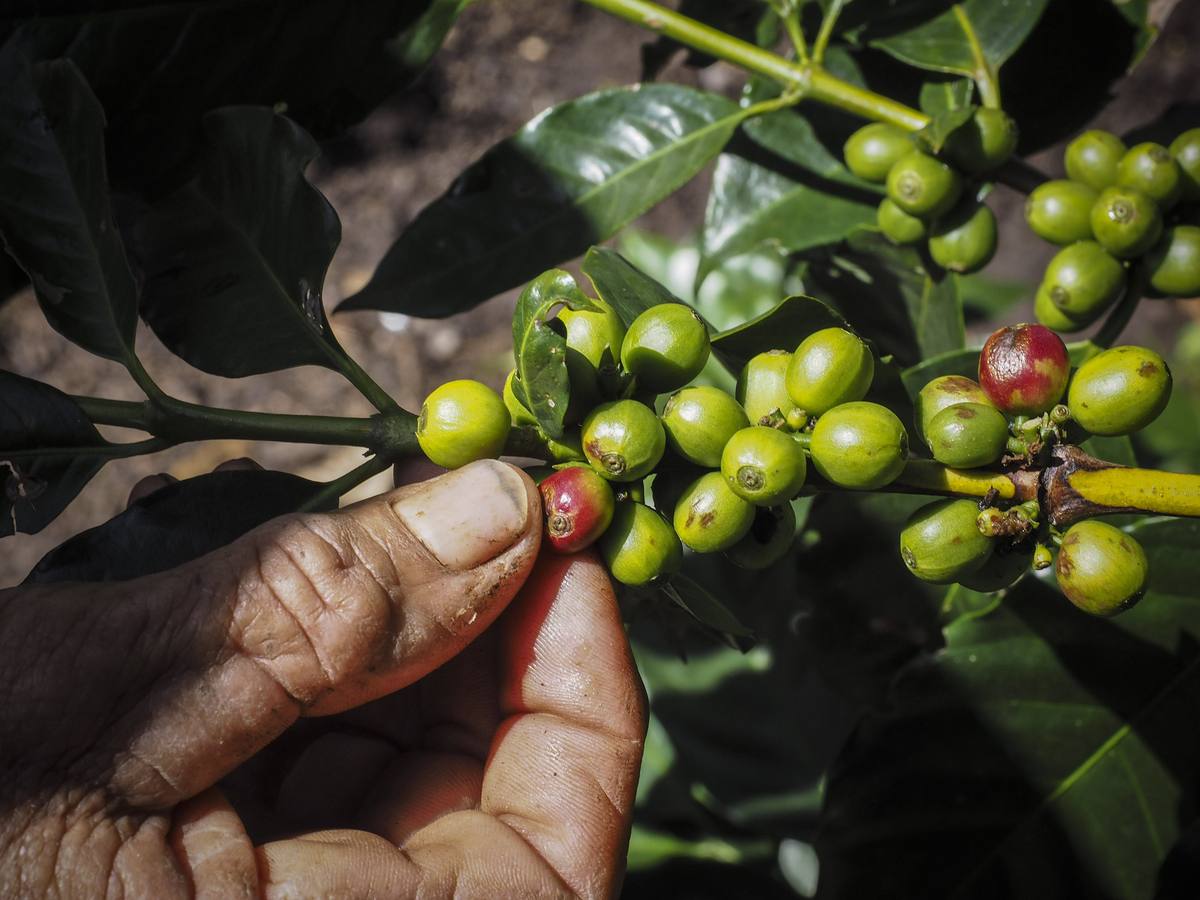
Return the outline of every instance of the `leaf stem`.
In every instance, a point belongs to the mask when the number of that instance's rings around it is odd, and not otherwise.
[[[1111,347],[1120,336],[1131,320],[1148,286],[1148,267],[1138,265],[1134,267],[1123,295],[1092,339],[1092,343],[1104,349]]]
[[[336,506],[341,497],[371,478],[388,469],[396,459],[390,455],[373,455],[370,459],[339,477],[326,483],[324,487],[310,498],[299,508],[299,512],[319,511]]]
[[[985,107],[1002,108],[997,73],[987,59],[969,16],[961,5],[957,4],[952,7],[954,15],[966,38],[975,66],[974,79],[979,90],[981,99]]]
[[[39,460],[82,457],[98,457],[112,459],[117,459],[149,454],[166,449],[173,445],[171,441],[157,437],[134,442],[79,446],[43,447],[18,450],[10,450],[0,451],[0,463],[29,459]]]
[[[837,20],[847,0],[833,0],[822,20],[819,31],[814,43],[812,54],[812,63],[819,66],[823,61],[825,51],[827,47]]]
[[[398,404],[361,366],[356,360],[351,357],[331,335],[332,357],[343,375],[376,409],[385,414],[396,414],[404,412]]]
[[[800,10],[796,0],[774,0],[771,4],[782,21],[796,53],[797,59],[801,64],[806,64],[809,60],[807,45],[800,19]]]

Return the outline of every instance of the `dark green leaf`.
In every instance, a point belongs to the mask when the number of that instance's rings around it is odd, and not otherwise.
[[[445,41],[446,37],[460,15],[475,0],[432,0],[421,17],[399,34],[396,39],[388,44],[389,51],[407,70],[418,71],[426,65]]]
[[[774,349],[794,350],[803,339],[816,331],[829,327],[845,327],[846,322],[836,311],[822,301],[806,296],[794,296],[786,298],[769,311],[749,321],[715,335],[712,340],[712,351],[731,372],[738,373],[752,357],[759,353]]]
[[[304,179],[304,168],[318,154],[314,140],[294,123],[264,107],[237,107],[217,111],[205,117],[205,146],[199,172],[193,181],[152,208],[135,226],[134,247],[145,278],[141,313],[162,341],[188,362],[205,371],[231,378],[307,364],[334,366],[335,343],[321,302],[325,273],[340,238],[340,223],[331,205]]]
[[[920,92],[920,108],[929,115],[935,117],[945,112],[964,108],[970,105],[975,89],[974,82],[969,78],[957,78],[957,79],[930,81],[923,85]]]
[[[663,303],[682,303],[662,285],[631,264],[617,252],[603,247],[592,247],[586,254],[581,267],[583,272],[589,279],[598,295],[615,309],[626,326],[647,309]]]
[[[277,471],[232,471],[210,473],[172,484],[138,500],[110,521],[78,534],[43,557],[24,583],[123,581],[174,568],[225,545],[272,518],[295,511],[323,487],[320,483]]]
[[[754,639],[754,634],[740,622],[727,606],[697,582],[683,575],[673,576],[668,587],[664,588],[664,593],[700,623],[730,638]]]
[[[1153,0],[1109,0],[1116,10],[1135,30],[1136,34],[1132,66],[1141,60],[1150,46],[1158,36],[1159,28],[1152,19],[1150,8]]]
[[[918,392],[932,379],[945,375],[958,375],[977,380],[979,349],[965,349],[938,354],[904,370],[901,374],[901,379],[909,396],[914,399]]]
[[[977,107],[972,104],[949,108],[933,116],[930,121],[917,135],[918,140],[929,152],[936,153],[941,151],[952,134],[968,122],[972,117]]]
[[[1138,462],[1132,441],[1129,436],[1106,437],[1102,436],[1091,436],[1081,446],[1086,452],[1100,459],[1126,466],[1137,466]]]
[[[6,248],[32,280],[40,306],[52,326],[75,343],[96,354],[120,361],[129,356],[138,316],[136,290],[113,218],[107,184],[104,151],[104,112],[73,63],[61,61],[30,66],[13,41],[0,50],[0,83],[6,85],[0,97],[0,232]]]
[[[18,532],[37,533],[63,510],[103,465],[107,457],[103,454],[108,445],[73,400],[53,387],[12,373],[0,371],[0,478],[4,483],[4,494],[0,499],[0,537]]]
[[[607,237],[686,183],[721,150],[747,113],[723,97],[675,85],[650,85],[601,91],[558,105],[534,119],[459,176],[446,194],[424,209],[390,248],[367,287],[344,303],[342,309],[387,309],[420,316],[441,317],[457,313],[530,278],[543,269],[572,257]]]
[[[1019,301],[1032,293],[1031,287],[1023,282],[999,280],[981,273],[966,276],[955,276],[965,310],[981,318],[994,319],[1006,312]]]

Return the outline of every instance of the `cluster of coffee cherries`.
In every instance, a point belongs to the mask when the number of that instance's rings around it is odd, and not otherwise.
[[[1000,329],[985,342],[978,364],[979,381],[953,374],[932,379],[916,397],[916,423],[935,460],[961,470],[997,464],[1019,467],[1040,464],[1054,443],[1078,441],[1090,435],[1115,436],[1131,434],[1151,423],[1168,403],[1172,382],[1168,366],[1154,350],[1126,345],[1099,352],[1072,373],[1066,348],[1056,333],[1041,325],[1024,324]],[[1010,586],[1031,569],[1054,567],[1061,590],[1078,607],[1093,614],[1110,615],[1132,606],[1143,593],[1148,573],[1146,555],[1133,537],[1106,523],[1090,519],[1076,523],[1063,534],[1040,521],[1039,503],[1033,499],[1004,508],[963,498],[932,502],[915,512],[900,535],[900,554],[909,571],[922,580],[938,584],[957,583],[976,591],[991,592]]]
[[[991,210],[978,197],[973,181],[998,167],[1012,155],[1018,138],[1016,124],[1001,109],[983,108],[976,110],[969,121],[951,134],[937,155],[919,147],[913,135],[893,125],[874,122],[853,133],[844,146],[844,159],[851,172],[864,180],[886,185],[887,195],[878,207],[877,222],[880,231],[895,244],[905,246],[927,243],[929,255],[940,267],[963,275],[979,270],[991,260],[997,245],[997,221]]]
[[[1062,247],[1049,262],[1036,297],[1035,313],[1040,322],[1058,331],[1073,332],[1092,324],[1123,294],[1132,264],[1145,265],[1149,293],[1161,296],[1193,297],[1200,293],[1200,211],[1193,204],[1200,200],[1200,127],[1179,134],[1169,147],[1147,141],[1128,148],[1117,136],[1102,130],[1088,130],[1069,143],[1063,159],[1068,178],[1045,182],[1030,193],[1024,213],[1031,229],[1042,238]]]

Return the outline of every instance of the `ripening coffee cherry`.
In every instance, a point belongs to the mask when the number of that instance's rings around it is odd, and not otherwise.
[[[1123,265],[1094,241],[1079,241],[1064,248],[1055,255],[1047,266],[1042,284],[1054,306],[1080,327],[1094,321],[1120,298],[1126,284],[1126,273]]]
[[[881,184],[886,182],[889,171],[896,161],[914,149],[910,134],[895,126],[883,123],[871,123],[855,131],[846,142],[843,149],[843,155],[847,166],[852,173],[865,180]]]
[[[1115,135],[1106,131],[1093,129],[1084,132],[1069,143],[1064,156],[1065,168],[1070,179],[1100,191],[1116,182],[1118,165],[1126,150],[1124,143]]]
[[[625,329],[621,319],[613,307],[600,298],[592,298],[592,303],[598,307],[598,311],[564,309],[557,313],[566,330],[566,360],[571,386],[571,411],[568,415],[568,420],[577,421],[600,399],[599,370],[607,358],[614,367],[619,360]]]
[[[1193,128],[1177,136],[1170,145],[1169,149],[1181,169],[1181,198],[1188,201],[1200,200],[1200,128]]]
[[[928,231],[927,223],[922,219],[908,214],[890,199],[885,197],[879,204],[876,220],[881,233],[893,243],[900,246],[914,245],[926,238]]]
[[[997,247],[997,223],[994,215],[987,205],[973,201],[959,206],[935,222],[930,230],[928,249],[933,260],[944,269],[961,274],[970,274],[981,269],[991,261]]]
[[[661,419],[668,443],[678,454],[691,463],[707,468],[717,468],[720,464],[722,451],[726,443],[734,434],[748,425],[748,420],[740,404],[725,391],[709,386],[692,386],[680,390],[671,395],[664,408]]]
[[[1101,192],[1090,213],[1092,231],[1095,238],[1103,248],[1118,258],[1131,258],[1139,256],[1155,244],[1161,235],[1163,226],[1161,213],[1156,203],[1146,194],[1135,188],[1117,185],[1107,188]]]
[[[721,472],[733,492],[757,506],[774,506],[791,500],[798,494],[804,483],[807,465],[805,454],[796,440],[787,433],[770,427],[752,426],[735,433],[725,446],[720,461]]]
[[[1004,454],[1009,436],[1008,422],[1005,416],[991,404],[965,403],[946,408],[933,417],[924,436],[935,461],[954,468],[975,468],[997,462]]]
[[[626,482],[639,480],[649,474],[662,457],[666,441],[664,430],[653,410],[641,403],[626,399],[603,404],[592,410],[583,422],[582,441],[584,454],[593,467],[604,477],[613,481]]]
[[[1169,400],[1172,386],[1172,376],[1163,358],[1150,349],[1134,346],[1120,346],[1103,351],[1080,366],[1070,384],[1067,403],[1076,422],[1092,435],[1117,436],[1131,434],[1147,426],[1161,413]]]
[[[1059,549],[1055,570],[1059,586],[1070,601],[1081,610],[1098,616],[1111,616],[1131,607],[1141,598],[1145,590],[1148,573],[1148,563],[1144,550],[1134,538],[1109,524],[1094,520],[1087,520],[1076,523],[1068,530]]]
[[[706,327],[696,312],[685,304],[665,303],[654,306],[640,314],[631,324],[622,343],[620,355],[624,369],[636,377],[641,388],[656,393],[665,393],[683,387],[702,370],[709,356],[710,345]]]
[[[981,352],[979,362],[979,383],[993,404],[1006,414],[1033,416],[1042,414],[1058,403],[1066,388],[1070,370],[1070,363],[1065,345],[1054,332],[1042,325],[1024,323],[999,329],[988,338]]]
[[[960,175],[946,163],[918,150],[913,150],[898,160],[890,170],[887,180],[888,197],[904,211],[914,216],[931,219],[945,213],[955,205],[962,191],[962,180]]]
[[[874,359],[870,349],[859,337],[842,328],[832,327],[817,331],[803,340],[793,354],[786,378],[788,391],[795,404],[810,415],[820,415],[840,404],[861,399],[869,389],[874,373]]]
[[[996,592],[1013,586],[1031,569],[1033,562],[1032,551],[1017,549],[1002,552],[998,546],[979,569],[961,577],[958,583],[969,589],[982,593]]]
[[[1167,148],[1157,143],[1145,142],[1130,148],[1119,161],[1116,184],[1138,189],[1154,200],[1161,210],[1168,210],[1178,201],[1182,188],[1182,174],[1178,163]]]
[[[1200,227],[1193,225],[1177,225],[1167,229],[1163,237],[1148,253],[1145,261],[1150,273],[1150,283],[1153,288],[1165,294],[1180,297],[1194,297],[1200,294]]]
[[[762,420],[777,413],[786,419],[789,413],[798,410],[787,389],[786,375],[792,359],[792,354],[785,350],[771,350],[754,356],[743,368],[738,378],[735,393],[736,399],[742,406],[751,425],[764,424]]]
[[[849,489],[876,490],[892,482],[903,470],[908,457],[908,438],[906,430],[897,416],[885,407],[874,403],[860,401],[843,404],[827,412],[819,418],[813,430],[809,449],[812,462],[819,474],[833,484]]]
[[[1030,193],[1025,205],[1025,218],[1031,230],[1040,237],[1052,243],[1061,245],[1092,239],[1091,212],[1099,194],[1087,185],[1071,180],[1053,180],[1041,184]]]
[[[1085,327],[1087,323],[1077,322],[1061,311],[1051,300],[1049,291],[1043,283],[1038,289],[1035,295],[1034,313],[1038,323],[1057,332],[1070,332],[1077,331]]]
[[[511,424],[511,417],[500,395],[482,383],[472,380],[454,380],[435,388],[423,403],[416,427],[416,437],[421,450],[429,460],[437,465],[452,469],[480,459],[498,457],[506,441]]]
[[[615,502],[613,492],[607,481],[586,465],[573,465],[556,471],[539,483],[545,519],[545,539],[555,551],[566,554],[577,552],[589,546],[603,534],[612,520]]]
[[[900,536],[900,555],[909,571],[919,579],[933,584],[947,584],[957,581],[980,569],[992,554],[994,542],[980,532],[976,524],[979,507],[974,501],[963,499],[948,499],[934,502],[920,508],[911,515]]]
[[[786,503],[778,506],[756,508],[754,519],[749,531],[740,541],[725,552],[726,558],[740,568],[755,571],[766,569],[787,555],[792,546],[796,529],[796,517],[791,505]]]
[[[698,479],[686,489],[675,507],[673,521],[675,531],[684,545],[697,552],[706,553],[726,550],[737,544],[748,532],[753,522],[755,507],[731,491],[720,472],[709,472]]]
[[[1011,157],[1016,148],[1019,136],[1016,124],[1003,110],[987,107],[978,108],[970,120],[951,134],[945,148],[945,155],[959,168],[973,175],[980,175],[996,169]]]
[[[620,583],[633,586],[643,585],[678,571],[682,564],[683,554],[679,540],[671,526],[659,513],[644,504],[631,500],[623,500],[616,504],[611,524],[598,541],[599,551],[612,577]]]
[[[936,415],[948,407],[963,403],[992,404],[978,383],[964,376],[954,375],[947,375],[934,378],[921,389],[915,400],[915,414],[914,419],[919,437],[924,440],[928,425]]]
[[[513,426],[532,426],[537,424],[537,420],[531,411],[526,408],[516,394],[514,385],[517,380],[517,374],[515,369],[509,372],[506,378],[502,392],[502,399],[509,412]]]

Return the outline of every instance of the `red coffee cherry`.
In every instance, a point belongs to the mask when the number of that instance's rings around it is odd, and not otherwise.
[[[1070,363],[1065,345],[1055,332],[1042,325],[1024,323],[999,329],[988,338],[981,352],[979,362],[979,383],[993,404],[1010,415],[1038,415],[1052,408],[1062,396],[1066,388],[1070,371]]]
[[[578,465],[559,470],[540,482],[539,489],[542,497],[545,520],[545,538],[552,548],[561,553],[575,553],[589,546],[605,532],[612,520],[615,502],[613,491],[606,480],[588,466]]]

